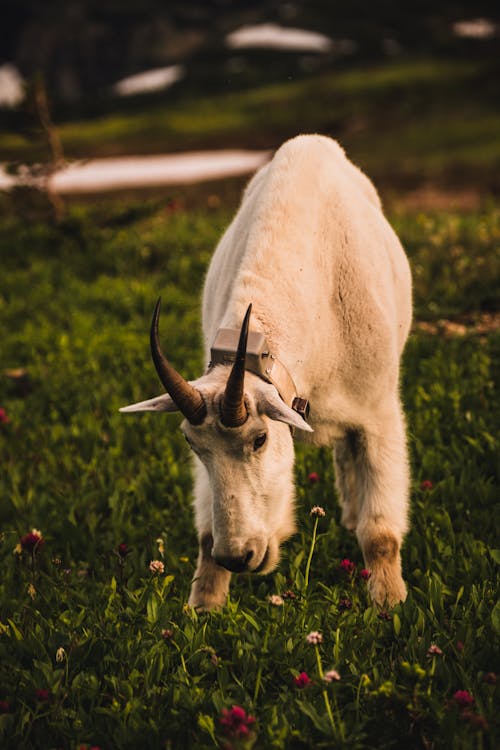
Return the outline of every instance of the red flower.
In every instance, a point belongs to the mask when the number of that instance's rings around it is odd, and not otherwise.
[[[308,481],[312,484],[319,482],[320,480],[319,474],[316,472],[311,472],[308,476]]]
[[[40,548],[44,544],[44,540],[41,533],[35,529],[32,529],[32,531],[20,538],[20,543],[23,550],[27,552],[32,553]]]
[[[453,696],[453,700],[462,708],[466,708],[474,703],[474,699],[470,692],[466,690],[457,690]]]
[[[37,689],[35,693],[37,700],[42,701],[40,702],[45,702],[49,701],[50,697],[50,691],[47,689]]]
[[[430,480],[423,480],[420,485],[420,489],[424,491],[433,489],[433,482]]]
[[[369,579],[371,575],[371,571],[367,569],[363,568],[360,572],[360,575],[363,580],[367,580]]]
[[[356,566],[354,562],[353,562],[348,559],[343,559],[340,564],[341,569],[346,573],[350,575],[354,572]]]
[[[121,543],[120,545],[119,543],[117,550],[118,554],[121,558],[125,558],[130,552],[130,551],[126,543]]]
[[[11,706],[9,702],[1,699],[0,704],[0,714],[3,714],[10,713],[11,709]]]
[[[6,424],[10,422],[10,418],[4,408],[0,407],[0,424]]]
[[[462,641],[458,640],[456,644],[456,647],[457,651],[462,652],[464,648],[464,645]]]
[[[293,679],[294,684],[297,688],[302,689],[308,686],[312,682],[310,678],[307,673],[304,671],[297,676]]]
[[[255,723],[256,720],[254,716],[247,714],[244,709],[239,706],[234,705],[229,709],[223,709],[219,722],[223,726],[225,734],[234,738],[242,738],[248,736],[250,732],[250,726]]]

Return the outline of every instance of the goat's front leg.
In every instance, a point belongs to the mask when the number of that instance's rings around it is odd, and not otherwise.
[[[231,573],[216,564],[212,557],[211,552],[213,544],[213,537],[209,531],[201,535],[199,542],[199,552],[197,568],[193,579],[189,601],[189,606],[202,610],[208,611],[215,608],[224,606],[228,593]]]
[[[371,574],[368,584],[371,597],[375,603],[381,607],[394,605],[406,598],[406,587],[402,577],[400,549],[408,524],[408,496],[409,474],[404,422],[402,412],[398,404],[389,417],[385,416],[381,422],[384,428],[383,434],[360,433],[359,452],[357,457],[358,485],[360,492],[360,506],[356,532],[364,557],[365,563]]]
[[[199,541],[199,551],[196,571],[193,579],[188,604],[195,608],[208,611],[215,608],[224,606],[228,593],[231,573],[214,562],[211,552],[213,547],[212,524],[212,493],[206,469],[200,461],[195,456],[194,471],[194,501],[195,519]]]

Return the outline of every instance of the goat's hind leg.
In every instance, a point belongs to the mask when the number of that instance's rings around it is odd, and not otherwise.
[[[399,405],[388,418],[383,420],[384,430],[382,434],[364,434],[357,462],[358,484],[360,491],[360,506],[356,533],[364,555],[365,563],[371,574],[368,584],[372,599],[380,606],[391,606],[406,598],[406,587],[402,577],[400,549],[408,524],[408,494],[409,476],[404,421]]]
[[[344,437],[336,441],[334,451],[335,478],[341,509],[341,524],[350,531],[355,531],[357,526],[359,510],[359,497],[358,478],[356,464],[358,451],[359,433],[354,430],[349,430]]]

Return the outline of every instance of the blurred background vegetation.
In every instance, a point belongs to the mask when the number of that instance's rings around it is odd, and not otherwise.
[[[27,96],[15,106],[0,108],[0,160],[17,163],[51,158],[33,93],[35,81],[44,80],[52,119],[57,126],[66,159],[239,146],[272,149],[298,132],[319,131],[341,140],[351,156],[381,185],[413,188],[431,182],[445,188],[480,187],[483,192],[497,191],[500,185],[499,4],[487,0],[475,2],[363,3],[358,0],[345,4],[321,0],[282,2],[210,0],[184,2],[152,0],[77,0],[40,3],[35,0],[6,0],[3,4],[0,34],[0,66],[14,66],[27,86]],[[264,46],[261,41],[243,43],[240,30],[267,25],[284,30],[299,29],[322,35],[309,45]],[[124,94],[123,81],[149,70],[165,76],[163,87]]]

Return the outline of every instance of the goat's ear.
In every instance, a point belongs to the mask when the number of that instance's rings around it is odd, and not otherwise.
[[[279,395],[276,389],[273,385],[270,384],[261,386],[257,399],[258,410],[262,413],[266,414],[270,419],[288,424],[292,427],[308,432],[313,432],[311,426],[294,410],[286,405]]]
[[[179,410],[168,393],[158,397],[133,404],[120,408],[119,411],[123,413],[151,411],[158,412],[175,412]]]

